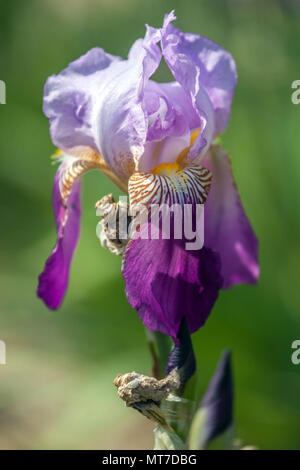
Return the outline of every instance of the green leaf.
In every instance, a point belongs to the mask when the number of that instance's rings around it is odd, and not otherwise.
[[[172,429],[165,426],[157,426],[154,430],[154,435],[155,439],[154,446],[154,450],[185,450],[186,446],[180,438]]]

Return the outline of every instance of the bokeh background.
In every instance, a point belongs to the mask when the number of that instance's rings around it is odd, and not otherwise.
[[[95,172],[84,176],[82,236],[73,264],[69,292],[60,311],[50,313],[35,296],[37,277],[56,239],[51,204],[51,188],[55,170],[48,159],[54,149],[50,141],[48,123],[41,110],[44,81],[50,74],[57,73],[70,62],[94,46],[100,46],[111,53],[124,56],[135,39],[144,35],[144,23],[160,26],[164,13],[176,8],[179,28],[208,36],[231,51],[237,63],[239,76],[230,125],[223,137],[223,143],[232,156],[232,164],[243,202],[260,241],[261,278],[258,287],[239,286],[222,293],[206,326],[193,336],[199,371],[199,393],[204,391],[222,350],[227,346],[233,349],[236,395],[235,410],[237,434],[246,444],[254,444],[263,449],[300,449],[300,366],[291,364],[291,342],[300,337],[299,293],[300,237],[299,201],[300,163],[300,107],[291,103],[291,83],[300,77],[300,5],[298,1],[178,0],[44,0],[28,1],[1,2],[0,27],[0,78],[7,84],[7,105],[0,105],[0,191],[1,195],[0,308],[0,338],[7,344],[7,365],[0,367],[0,448],[28,449],[65,448],[131,449],[152,447],[152,425],[132,410],[128,410],[118,398],[112,382],[117,373],[132,370],[148,373],[151,365],[142,324],[126,302],[120,270],[121,259],[102,249],[95,234],[96,219],[94,203],[106,193],[119,193],[105,177]],[[164,68],[156,77],[161,81],[169,79]]]

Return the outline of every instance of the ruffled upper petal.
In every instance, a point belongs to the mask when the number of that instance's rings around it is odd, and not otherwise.
[[[224,130],[227,125],[230,115],[230,108],[236,82],[236,70],[234,61],[230,54],[218,45],[206,38],[188,33],[183,33],[171,24],[176,18],[172,12],[165,17],[163,26],[160,30],[162,53],[176,81],[164,84],[149,82],[145,89],[145,104],[148,114],[148,129],[147,142],[161,141],[163,146],[166,140],[173,140],[187,136],[189,132],[199,128],[198,134],[190,149],[187,156],[190,162],[201,162],[210,146],[214,137]],[[147,147],[144,155],[140,158],[139,170],[150,169]],[[170,161],[172,156],[161,156],[161,160]],[[155,156],[157,152],[156,148],[151,147]]]
[[[112,63],[119,63],[121,59],[106,53],[102,48],[93,48],[80,58],[69,64],[69,66],[57,75],[50,76],[47,80],[44,91],[44,97],[43,110],[45,114],[50,120],[50,131],[53,143],[58,147],[67,151],[75,146],[84,145],[96,148],[95,124],[95,117],[97,101],[96,97],[99,95],[99,90],[103,81],[111,69]]]
[[[160,63],[162,53],[156,43],[160,40],[160,32],[148,26],[145,38],[137,40],[132,47],[127,60],[113,66],[114,74],[109,77],[109,81],[102,90],[102,101],[98,105],[97,128],[98,145],[101,153],[109,166],[120,176],[130,177],[134,169],[133,162],[135,165],[143,153],[146,140],[148,124],[147,119],[147,112],[144,105],[144,89],[148,80]]]
[[[252,284],[257,282],[259,273],[258,254],[258,242],[253,230],[243,208],[233,177],[229,158],[227,152],[219,146],[213,146],[210,153],[203,162],[203,165],[210,170],[213,176],[211,188],[205,205],[204,226],[204,234],[205,246],[215,250],[221,255],[222,275],[224,279],[224,287],[229,287],[232,285],[242,283],[248,283]]]
[[[224,131],[227,126],[230,116],[231,104],[237,79],[237,75],[235,62],[230,53],[225,50],[218,44],[206,38],[196,34],[182,32],[170,23],[170,16],[167,15],[164,24],[162,42],[162,51],[167,63],[178,82],[191,93],[195,101],[195,105],[199,113],[207,114],[207,110],[203,106],[205,99],[202,89],[204,89],[210,99],[215,113],[215,133],[219,134]],[[171,20],[175,19],[174,15]]]
[[[176,18],[172,13],[166,16],[162,30],[162,38],[161,42],[163,55],[167,64],[176,80],[182,87],[189,96],[195,110],[198,116],[198,122],[197,126],[200,130],[199,134],[190,152],[190,159],[193,160],[197,157],[204,155],[209,147],[215,134],[215,114],[213,106],[208,94],[201,81],[199,68],[187,50],[182,45],[184,34],[180,31],[173,27],[171,23]]]
[[[144,40],[138,40],[133,46],[126,61],[105,53],[102,49],[95,48],[71,64],[59,75],[50,77],[45,85],[44,110],[51,123],[51,134],[53,143],[67,151],[76,146],[90,146],[99,151],[108,165],[121,179],[125,180],[132,174],[134,167],[134,162],[143,153],[147,130],[147,114],[143,104],[144,88],[146,83],[157,67],[161,59],[161,52],[157,44],[160,39],[160,32],[148,27]]]
[[[200,132],[189,153],[190,160],[203,156],[209,147],[214,136],[226,127],[230,112],[230,106],[236,79],[235,64],[230,54],[216,44],[200,36],[183,33],[170,24],[175,18],[173,12],[166,16],[162,29],[158,29],[147,26],[146,38],[137,40],[132,47],[127,60],[105,53],[101,48],[95,48],[72,63],[59,74],[48,79],[45,88],[44,111],[51,124],[51,134],[54,144],[67,151],[76,146],[88,146],[98,150],[103,156],[107,164],[123,181],[127,181],[137,165],[140,158],[147,149],[144,144],[185,136],[193,129],[200,128]],[[169,84],[157,84],[148,81],[159,65],[162,53],[158,45],[159,41],[166,61],[177,82]]]
[[[54,183],[52,200],[55,219],[57,230],[57,242],[50,256],[47,260],[43,271],[39,277],[39,281],[37,295],[44,301],[48,308],[55,309],[59,308],[63,300],[68,284],[70,267],[74,252],[76,248],[79,236],[81,211],[80,206],[80,182],[76,181],[73,186],[68,198],[66,205],[63,205],[60,188],[60,177],[61,169],[58,169]]]

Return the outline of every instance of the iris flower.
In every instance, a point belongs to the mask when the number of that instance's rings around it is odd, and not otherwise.
[[[59,148],[60,165],[55,176],[53,191],[53,205],[57,231],[57,242],[39,278],[38,295],[51,310],[60,307],[68,285],[70,266],[80,231],[80,177],[90,169],[99,169],[128,194],[130,205],[138,202],[148,205],[152,203],[204,204],[204,247],[198,250],[185,250],[184,240],[131,238],[123,256],[122,272],[128,301],[148,328],[167,334],[176,342],[183,319],[187,322],[190,334],[202,326],[210,313],[221,287],[226,288],[239,283],[256,283],[258,276],[257,241],[243,208],[232,174],[229,158],[225,150],[212,141],[226,129],[230,117],[232,100],[237,79],[235,62],[230,54],[217,44],[206,38],[192,33],[183,33],[172,24],[176,18],[172,12],[165,16],[162,28],[146,27],[145,37],[136,41],[131,47],[127,60],[111,55],[100,48],[93,48],[58,74],[47,78],[44,94],[44,113],[49,118],[52,142]],[[158,83],[150,79],[164,59],[175,80],[169,83]]]

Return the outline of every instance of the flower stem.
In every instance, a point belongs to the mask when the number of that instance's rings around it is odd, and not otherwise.
[[[166,375],[165,372],[171,348],[171,341],[169,337],[159,332],[154,332],[146,328],[146,335],[151,356],[153,361],[152,370],[153,376],[158,379],[162,378]]]

